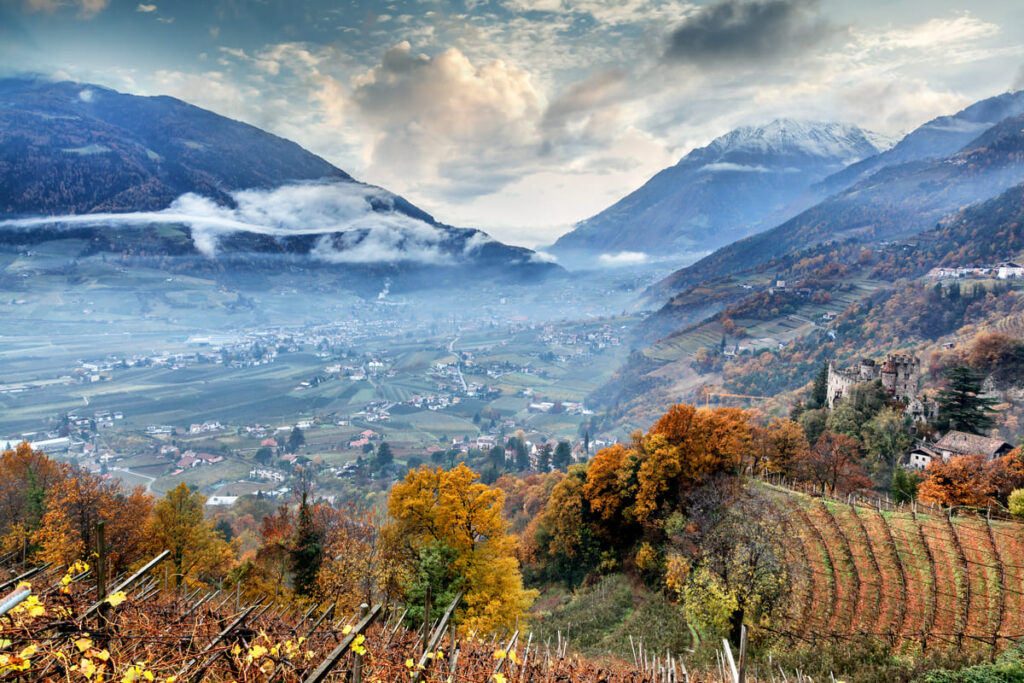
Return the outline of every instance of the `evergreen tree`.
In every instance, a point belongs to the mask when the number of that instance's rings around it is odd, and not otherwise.
[[[590,436],[589,429],[586,429],[584,437],[584,448],[585,456],[589,458],[590,452]]]
[[[554,451],[553,462],[555,469],[562,470],[566,470],[571,462],[572,458],[572,453],[570,444],[566,441],[559,441]]]
[[[828,366],[826,362],[821,368],[815,377],[810,397],[807,402],[807,409],[816,409],[824,407],[827,402],[827,388]]]
[[[917,495],[918,481],[917,477],[900,466],[894,473],[891,488],[894,501],[898,503],[909,503],[916,499]]]
[[[948,386],[939,392],[937,399],[939,406],[939,427],[979,434],[993,426],[994,422],[990,414],[995,412],[993,405],[998,402],[994,399],[982,396],[982,376],[966,366],[957,366],[947,371]]]
[[[303,433],[296,425],[289,435],[287,443],[287,448],[290,453],[293,453],[306,442]]]
[[[394,460],[392,451],[388,443],[382,441],[378,446],[375,461],[376,470],[381,471],[391,466]]]
[[[552,449],[550,443],[546,443],[538,449],[537,460],[537,470],[542,473],[547,473],[550,469],[551,463]]]
[[[290,553],[290,558],[295,593],[302,596],[307,596],[313,593],[322,560],[323,544],[322,534],[316,527],[308,500],[308,489],[303,491],[299,509],[298,523],[294,540]]]

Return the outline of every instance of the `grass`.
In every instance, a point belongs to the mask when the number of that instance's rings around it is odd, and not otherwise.
[[[669,650],[678,654],[691,644],[690,632],[678,606],[672,605],[659,593],[654,593],[641,586],[635,586],[621,573],[602,578],[597,584],[566,594],[560,593],[557,587],[554,594],[540,600],[531,624],[536,641],[555,644],[559,633],[569,640],[569,650],[600,657],[611,656],[632,662],[630,636],[635,643],[643,642],[644,650],[663,652]]]

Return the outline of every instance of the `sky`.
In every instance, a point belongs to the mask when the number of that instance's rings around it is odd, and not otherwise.
[[[148,0],[0,0],[0,75],[28,73],[87,82],[141,95],[169,94],[293,140],[364,181],[398,192],[445,223],[483,229],[503,241],[530,246],[549,244],[576,222],[599,212],[693,149],[740,125],[758,125],[779,117],[843,121],[895,137],[938,115],[951,113],[979,99],[1024,86],[1024,2],[1017,0],[541,0],[409,0],[364,2],[316,0]]]

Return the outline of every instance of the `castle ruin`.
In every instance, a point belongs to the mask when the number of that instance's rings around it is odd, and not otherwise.
[[[916,356],[904,354],[891,354],[886,357],[884,362],[880,364],[871,359],[862,359],[858,365],[847,369],[839,369],[833,362],[829,361],[827,377],[827,403],[829,411],[833,409],[836,401],[843,397],[852,386],[880,380],[884,391],[895,398],[909,401],[917,396],[920,377],[920,361]]]

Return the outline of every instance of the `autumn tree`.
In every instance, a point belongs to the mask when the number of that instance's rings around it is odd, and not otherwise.
[[[548,579],[561,581],[570,586],[578,585],[599,562],[601,549],[594,515],[586,495],[587,468],[583,465],[573,465],[563,479],[554,486],[542,513],[524,535],[531,550],[531,559],[537,562]]]
[[[106,482],[83,470],[71,469],[67,478],[58,481],[46,491],[45,504],[46,510],[40,520],[40,525],[33,538],[38,545],[41,560],[64,564],[85,557],[94,551],[96,542],[95,529],[97,522],[104,521],[108,526],[107,539],[111,568],[115,571],[121,571],[140,556],[146,544],[139,531],[148,524],[152,508],[152,498],[139,488],[126,497],[115,482]]]
[[[823,492],[842,493],[870,487],[871,482],[860,463],[860,446],[855,440],[847,436],[826,431],[806,454],[799,466],[802,476],[820,486]]]
[[[426,466],[409,472],[405,479],[392,488],[388,502],[388,510],[393,521],[388,528],[389,536],[404,544],[410,558],[418,558],[425,547],[439,543],[455,552],[452,568],[464,583],[465,589],[461,619],[464,627],[470,630],[492,631],[501,628],[510,628],[524,615],[536,593],[525,590],[515,554],[515,541],[507,532],[507,526],[501,514],[503,503],[501,490],[478,482],[479,476],[462,463],[448,471]]]
[[[336,600],[340,606],[349,611],[356,609],[361,602],[369,604],[382,597],[387,600],[396,594],[405,579],[399,551],[382,533],[382,520],[372,510],[360,508],[351,503],[337,509],[324,505],[317,505],[314,512],[316,526],[323,531],[323,561],[316,578],[316,593],[324,599]]]
[[[684,608],[691,622],[707,631],[729,633],[732,640],[738,643],[742,625],[765,624],[782,607],[787,588],[785,523],[780,510],[760,490],[747,486],[736,491],[716,485],[708,487],[697,496],[707,498],[707,504],[698,504],[690,521],[692,556],[689,561],[689,576],[684,580],[677,576],[674,581],[681,584]],[[723,492],[729,503],[721,505]]]
[[[59,481],[69,476],[70,466],[51,459],[41,451],[32,449],[28,442],[22,442],[16,448],[4,451],[0,456],[0,535],[3,551],[22,550],[33,551],[32,538],[39,529],[46,509],[45,501],[47,492]]]
[[[770,472],[791,476],[796,466],[805,456],[809,448],[808,440],[801,425],[789,419],[774,418],[765,430],[764,439],[766,463],[767,468]]]
[[[230,564],[232,554],[227,543],[214,529],[213,523],[204,519],[204,506],[206,499],[198,490],[191,489],[185,482],[181,482],[156,503],[151,530],[154,541],[159,547],[170,551],[170,561],[175,585],[186,579],[206,579],[222,575]]]

